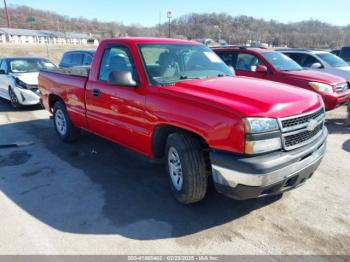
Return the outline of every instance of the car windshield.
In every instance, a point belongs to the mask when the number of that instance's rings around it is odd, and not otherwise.
[[[234,76],[233,72],[212,50],[207,47],[202,45],[180,44],[144,44],[139,46],[140,52],[142,56],[148,77],[152,84],[161,85],[173,84],[177,82],[192,79],[197,79],[217,77],[228,76]]]
[[[273,65],[276,70],[283,71],[299,71],[303,70],[303,68],[293,60],[287,56],[281,53],[277,52],[266,52],[262,54],[266,60],[268,60],[269,63]]]
[[[350,65],[344,61],[344,60],[337,56],[333,54],[329,53],[317,53],[316,56],[317,56],[323,60],[327,63],[332,67],[346,67]]]
[[[16,59],[10,61],[10,68],[11,72],[16,73],[21,73],[38,72],[43,69],[52,69],[56,68],[56,66],[48,60],[44,59]]]

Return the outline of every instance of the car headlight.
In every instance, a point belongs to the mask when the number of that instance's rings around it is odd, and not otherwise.
[[[333,87],[330,85],[324,83],[314,82],[310,82],[309,85],[315,90],[319,92],[327,93],[332,94],[334,91]]]
[[[258,133],[262,133],[279,130],[279,126],[277,120],[273,118],[244,118],[243,121],[246,134],[247,133],[252,133],[250,134]]]
[[[246,135],[245,150],[245,154],[258,154],[275,151],[281,149],[282,145],[281,138],[279,130],[280,130],[279,125],[277,119],[271,118],[265,118],[253,117],[251,118],[244,118],[243,121]]]
[[[25,89],[27,89],[27,84],[20,80],[21,79],[15,78],[15,82],[17,87]]]
[[[282,148],[282,144],[281,139],[280,137],[276,137],[274,138],[261,140],[253,141],[249,141],[247,140],[245,144],[245,153],[248,154],[258,154],[270,152],[278,150]]]

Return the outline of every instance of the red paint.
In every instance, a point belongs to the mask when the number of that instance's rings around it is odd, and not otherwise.
[[[248,49],[238,48],[232,47],[234,48],[215,48],[214,51],[219,54],[226,53],[244,53],[254,55],[264,62],[269,72],[253,72],[240,70],[236,70],[236,74],[239,76],[243,76],[250,77],[278,82],[295,86],[310,90],[316,92],[309,84],[309,82],[318,82],[328,84],[334,87],[338,84],[346,82],[346,80],[340,77],[325,73],[308,70],[287,72],[277,70],[262,54],[265,52],[274,52],[273,50],[265,49],[252,48]],[[318,92],[322,97],[325,104],[326,110],[331,110],[348,101],[350,93],[350,90],[346,91],[347,92],[328,94],[329,93]]]
[[[89,78],[76,77],[47,72],[41,72],[39,78],[39,84],[42,94],[43,103],[47,109],[51,111],[52,106],[49,102],[50,96],[54,95],[59,97],[66,103],[69,114],[75,126],[86,130],[140,152],[153,158],[152,143],[152,136],[156,127],[160,125],[169,125],[179,127],[197,134],[205,140],[211,148],[239,153],[244,153],[245,136],[241,118],[249,116],[284,117],[295,115],[315,110],[321,106],[321,98],[313,93],[278,83],[241,77],[230,77],[184,81],[171,86],[153,86],[148,82],[137,47],[138,44],[149,43],[198,44],[193,42],[169,39],[137,38],[103,40],[99,47],[91,67]],[[139,88],[113,86],[98,80],[99,68],[104,49],[110,44],[121,44],[128,47],[133,57],[140,80]],[[101,90],[101,95],[97,98],[92,96],[92,90],[97,88]]]

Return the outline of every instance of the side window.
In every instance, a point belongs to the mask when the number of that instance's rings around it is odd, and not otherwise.
[[[92,61],[92,56],[88,54],[85,54],[83,65],[91,65]]]
[[[236,53],[232,53],[224,52],[225,53],[220,53],[218,54],[223,61],[229,66],[235,67],[237,63],[237,55]]]
[[[6,75],[8,72],[8,68],[7,64],[5,60],[2,60],[0,67],[0,69],[5,71]]]
[[[236,65],[234,68],[237,70],[247,71],[251,72],[255,72],[258,65],[264,65],[264,64],[259,58],[254,55],[245,53],[239,53],[237,57],[237,60]]]
[[[63,59],[62,57],[62,62],[60,63],[65,64],[71,64],[71,56],[72,58],[71,54],[64,54]]]
[[[99,76],[99,80],[103,81],[107,81],[111,72],[120,71],[125,71],[133,73],[133,77],[136,81],[138,79],[136,73],[135,67],[131,56],[129,51],[127,47],[121,46],[117,46],[119,47],[114,47],[108,48],[104,50],[104,54],[101,62]]]
[[[320,63],[320,61],[314,57],[310,55],[305,55],[304,54],[305,58],[303,62],[303,65],[301,66],[309,68],[315,63]]]
[[[302,61],[303,63],[304,58],[302,54],[294,53],[283,53],[292,59],[300,65],[302,66]]]
[[[72,55],[72,59],[71,64],[74,66],[78,66],[83,64],[84,55],[82,54],[77,53],[79,54],[74,54]]]
[[[305,68],[309,68],[315,63],[320,63],[317,59],[312,56],[307,54],[295,53],[289,53],[291,54],[286,54],[295,61],[301,66]]]

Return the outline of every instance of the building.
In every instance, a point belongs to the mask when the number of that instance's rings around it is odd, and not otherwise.
[[[0,28],[0,43],[27,44],[55,44],[62,45],[66,44],[77,45],[87,45],[89,44],[94,45],[98,45],[98,40],[91,36],[91,34],[71,32],[60,32],[45,30],[31,30],[27,29],[7,28]]]

